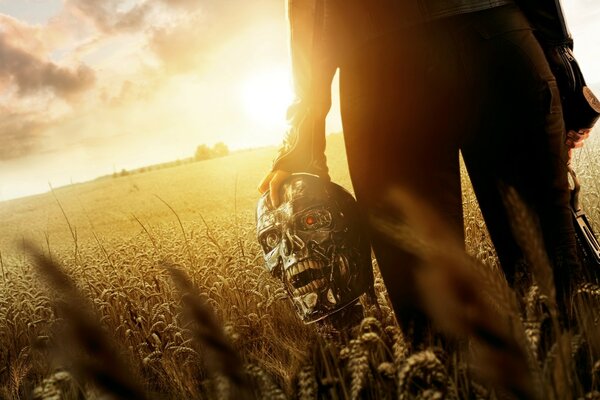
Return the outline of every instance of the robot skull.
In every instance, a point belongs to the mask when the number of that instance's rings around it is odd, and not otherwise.
[[[265,266],[272,274],[282,280],[300,318],[307,324],[324,318],[352,303],[372,286],[373,278],[369,244],[365,237],[356,202],[350,193],[338,185],[309,174],[293,174],[281,187],[281,204],[275,209],[271,204],[268,191],[260,198],[257,208],[257,235],[264,252]]]

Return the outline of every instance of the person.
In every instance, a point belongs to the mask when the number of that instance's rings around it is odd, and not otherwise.
[[[570,148],[579,146],[589,131],[565,131],[560,95],[555,78],[525,10],[536,11],[534,0],[288,0],[288,9],[293,79],[296,99],[287,112],[290,128],[270,171],[259,185],[260,193],[270,189],[273,205],[278,203],[278,188],[292,172],[307,172],[329,180],[325,154],[325,119],[331,105],[331,81],[339,68],[341,113],[350,175],[357,199],[364,213],[384,215],[390,212],[384,200],[390,188],[398,187],[425,201],[442,216],[458,237],[464,236],[459,160],[461,151],[488,229],[508,281],[514,285],[523,253],[511,229],[508,211],[503,202],[502,186],[511,185],[535,213],[554,272],[557,287],[562,295],[568,292],[571,279],[579,270],[574,229],[571,219],[567,170]],[[427,324],[414,280],[415,257],[399,248],[372,226],[369,230],[372,247],[400,325],[410,337],[418,342]],[[561,10],[555,7],[555,20]]]

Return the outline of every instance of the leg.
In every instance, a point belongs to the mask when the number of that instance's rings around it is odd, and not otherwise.
[[[463,238],[462,209],[458,160],[458,139],[462,132],[459,112],[461,99],[456,99],[458,63],[452,64],[452,51],[447,43],[443,32],[425,26],[381,39],[364,47],[357,58],[341,68],[341,84],[342,114],[350,172],[357,199],[367,215],[387,216],[396,212],[385,203],[389,189],[399,188],[425,200],[446,219],[458,237]],[[414,275],[417,261],[413,255],[400,248],[371,225],[370,233],[373,249],[397,317],[404,331],[416,342],[423,341],[428,325],[420,303]]]
[[[566,167],[567,155],[559,94],[554,79],[539,44],[530,30],[514,30],[487,37],[479,36],[472,44],[477,59],[473,61],[473,74],[481,84],[479,90],[481,94],[479,127],[474,135],[467,137],[463,146],[463,154],[489,230],[508,278],[512,283],[515,271],[514,267],[522,256],[521,245],[512,233],[507,210],[503,204],[501,185],[505,184],[514,187],[530,209],[534,210],[534,218],[539,221],[545,247],[553,266],[559,304],[564,302],[562,297],[568,295],[571,278],[579,268],[576,250],[576,244],[569,206],[569,192]]]

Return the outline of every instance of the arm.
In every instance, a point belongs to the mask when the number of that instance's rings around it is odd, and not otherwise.
[[[337,67],[327,46],[331,42],[330,29],[325,18],[326,1],[320,0],[288,0],[288,13],[290,33],[290,45],[293,79],[296,98],[288,110],[289,129],[272,167],[272,171],[281,170],[291,173],[296,172],[306,172],[329,178],[325,155],[325,120],[331,106],[331,83]]]
[[[576,147],[577,142],[581,142],[588,134],[600,115],[600,104],[591,91],[586,85],[584,77],[572,52],[573,46],[573,40],[568,29],[559,0],[517,0],[517,3],[529,20],[535,30],[535,34],[543,48],[560,90],[565,126],[570,136],[567,141],[568,147]]]

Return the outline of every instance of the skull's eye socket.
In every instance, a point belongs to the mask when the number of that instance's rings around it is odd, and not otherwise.
[[[262,240],[265,251],[269,251],[276,247],[280,240],[278,232],[274,230],[272,230],[267,232],[262,236]]]
[[[304,230],[314,230],[318,229],[327,228],[331,226],[332,220],[330,212],[324,209],[318,210],[312,210],[302,215],[299,220],[301,228]]]

